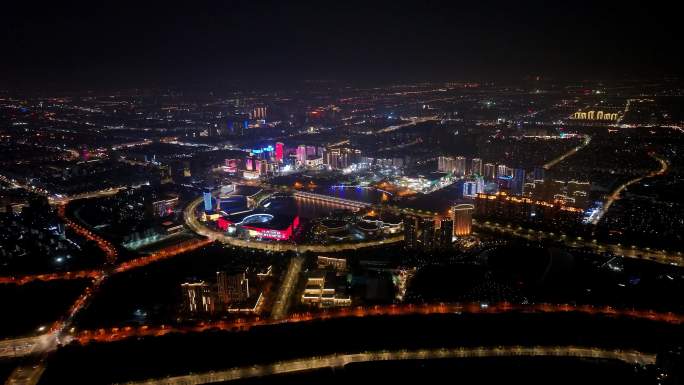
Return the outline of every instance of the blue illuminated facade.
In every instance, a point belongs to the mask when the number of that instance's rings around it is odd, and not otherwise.
[[[273,158],[273,153],[275,149],[272,145],[268,145],[268,146],[260,148],[252,149],[250,150],[251,154],[257,156],[262,159],[269,159]]]
[[[515,168],[514,173],[511,185],[511,193],[515,195],[523,195],[523,188],[525,181],[525,170],[520,168]]]
[[[204,210],[207,211],[212,211],[212,197],[211,192],[207,191],[203,193],[204,205]]]

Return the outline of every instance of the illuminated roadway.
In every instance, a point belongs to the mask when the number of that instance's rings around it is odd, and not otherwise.
[[[649,248],[638,248],[633,245],[609,244],[601,243],[594,239],[591,240],[580,237],[570,237],[564,234],[524,228],[521,226],[503,225],[487,221],[481,222],[473,220],[473,229],[484,230],[504,234],[525,239],[531,241],[550,241],[561,242],[564,246],[572,248],[584,248],[592,250],[597,253],[602,253],[606,252],[616,256],[631,258],[663,264],[684,267],[684,258],[681,251],[671,252]],[[417,212],[410,209],[398,209],[394,211],[401,214],[408,214],[416,216],[429,217],[433,215]]]
[[[335,354],[283,361],[269,364],[256,365],[188,375],[122,383],[121,385],[196,385],[229,381],[290,373],[303,372],[327,368],[342,368],[349,364],[369,362],[386,361],[476,358],[499,357],[567,357],[589,359],[619,360],[631,364],[647,365],[654,364],[656,360],[656,355],[632,350],[611,350],[592,347],[564,346],[499,346],[497,347],[469,347],[430,349],[363,352],[352,354]]]
[[[20,357],[32,354],[36,352],[50,351],[56,348],[56,332],[50,332],[38,336],[18,338],[6,340],[0,340],[0,358]]]
[[[27,184],[23,184],[16,180],[8,177],[4,175],[0,175],[0,181],[10,184],[14,188],[19,188],[48,197],[48,202],[52,205],[63,205],[72,200],[110,196],[115,194],[125,187],[118,187],[89,192],[68,196],[58,196],[50,194],[49,191]]]
[[[34,385],[38,383],[42,375],[45,370],[45,365],[43,361],[37,363],[29,363],[18,366],[10,375],[4,385]]]
[[[108,273],[118,273],[145,266],[158,261],[170,258],[183,253],[194,250],[210,244],[213,241],[206,239],[198,239],[184,242],[158,250],[148,255],[120,263],[112,268],[106,270],[102,269],[86,270],[56,273],[52,273],[18,276],[10,276],[0,277],[0,284],[12,284],[21,285],[36,281],[68,280],[77,279],[90,279],[97,280]]]
[[[385,133],[394,131],[403,128],[416,125],[422,123],[436,120],[436,117],[411,117],[409,122],[391,126],[381,129],[375,132],[375,134]]]
[[[118,253],[115,247],[109,242],[95,234],[91,231],[73,221],[66,216],[66,204],[60,204],[57,211],[59,217],[64,221],[66,225],[79,235],[89,240],[97,243],[99,248],[105,253],[107,262],[112,264],[116,262],[117,255]]]
[[[175,326],[163,325],[155,326],[145,325],[137,327],[116,327],[108,329],[86,330],[78,332],[69,331],[62,333],[73,317],[86,302],[90,295],[88,294],[73,306],[66,322],[56,323],[49,333],[42,336],[19,339],[0,341],[0,358],[25,356],[31,354],[46,353],[55,350],[58,341],[64,344],[75,342],[86,344],[92,342],[107,343],[132,338],[165,336],[170,333],[198,333],[217,330],[230,331],[244,331],[254,327],[292,323],[302,323],[348,317],[362,317],[455,314],[498,314],[511,313],[534,314],[572,313],[599,316],[647,320],[678,325],[684,324],[684,315],[657,312],[649,310],[619,309],[607,306],[596,307],[588,305],[552,304],[537,304],[527,305],[506,303],[490,304],[484,307],[481,303],[451,304],[413,304],[331,309],[314,313],[292,314],[282,319],[264,319],[258,318],[201,322],[195,325]]]
[[[684,259],[680,252],[675,253],[668,253],[664,251],[647,248],[643,249],[630,246],[607,244],[600,243],[595,240],[590,240],[579,237],[569,237],[563,234],[526,229],[519,226],[503,225],[497,223],[486,222],[473,222],[473,228],[495,232],[526,239],[532,241],[545,241],[543,240],[562,242],[566,247],[577,248],[587,248],[599,253],[608,252],[614,255],[629,258],[650,261],[658,263],[684,267]]]
[[[602,208],[592,220],[592,224],[596,225],[610,208],[615,201],[619,199],[623,191],[629,186],[639,182],[644,179],[657,176],[664,175],[667,171],[669,167],[667,161],[659,157],[653,153],[648,154],[657,161],[660,163],[660,169],[650,172],[647,174],[630,180],[617,187],[605,201]]]
[[[123,272],[148,265],[157,261],[170,258],[183,253],[203,247],[212,241],[206,240],[196,240],[186,242],[163,249],[146,256],[121,263],[109,271],[100,270],[47,274],[19,277],[0,277],[0,283],[10,283],[20,285],[39,280],[44,281],[66,279],[93,279],[93,285],[85,290],[74,303],[69,310],[64,320],[55,322],[46,333],[37,336],[0,340],[0,358],[9,357],[17,357],[40,353],[50,352],[55,349],[59,340],[64,337],[64,331],[68,329],[74,316],[85,306],[92,297],[94,292],[109,275]]]
[[[287,315],[292,296],[294,295],[294,290],[297,284],[301,268],[304,262],[304,256],[297,255],[291,259],[286,273],[282,282],[271,313],[271,317],[276,320],[282,319]]]
[[[107,343],[133,338],[162,336],[171,333],[197,333],[214,330],[229,331],[244,331],[255,327],[293,323],[303,323],[331,319],[388,316],[456,314],[501,314],[512,313],[535,314],[572,313],[595,316],[614,317],[652,321],[679,325],[684,323],[684,314],[665,313],[648,310],[623,309],[606,306],[560,304],[527,304],[497,303],[484,306],[480,303],[440,303],[438,304],[413,304],[339,308],[321,311],[313,313],[291,314],[281,319],[266,319],[255,317],[247,319],[223,320],[208,322],[200,322],[194,325],[145,325],[137,327],[131,326],[92,330],[84,330],[65,337],[64,342],[76,341],[82,344],[93,342]]]
[[[583,143],[578,146],[573,148],[567,152],[552,160],[543,165],[543,168],[547,170],[571,156],[575,154],[580,150],[585,147],[589,144],[591,140],[591,136],[585,135]]]
[[[104,197],[115,195],[117,193],[122,189],[126,187],[115,187],[97,191],[82,193],[63,197],[59,197],[49,196],[48,199],[50,204],[57,205],[63,205],[67,203],[72,200],[85,199]]]

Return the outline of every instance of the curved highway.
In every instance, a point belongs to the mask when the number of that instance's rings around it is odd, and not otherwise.
[[[186,252],[200,248],[212,242],[213,241],[204,238],[199,240],[191,240],[184,242],[155,251],[148,255],[120,263],[111,269],[111,273],[118,273],[136,268],[145,266],[156,261],[167,259]],[[105,275],[105,269],[97,269],[93,270],[70,271],[66,272],[39,274],[19,276],[10,276],[0,277],[0,284],[12,284],[21,285],[36,281],[68,280],[75,279],[99,279]]]
[[[622,184],[615,189],[604,203],[603,206],[599,212],[592,220],[592,224],[596,225],[609,209],[616,200],[620,199],[620,196],[625,189],[631,185],[639,182],[644,179],[662,175],[666,173],[669,167],[667,161],[659,157],[654,153],[647,154],[660,163],[660,169],[650,172],[647,174],[630,180]]]
[[[67,217],[66,214],[66,204],[60,204],[57,211],[59,217],[64,221],[66,225],[79,235],[91,241],[96,242],[98,246],[105,254],[108,263],[112,264],[116,262],[118,253],[115,246],[110,242],[106,240]]]
[[[568,357],[590,359],[618,360],[631,364],[649,365],[655,363],[657,355],[631,350],[611,350],[592,347],[564,346],[504,346],[502,347],[468,347],[433,349],[363,352],[352,354],[337,354],[282,361],[270,364],[234,368],[226,370],[147,380],[127,382],[120,385],[197,385],[238,380],[290,373],[295,373],[328,368],[341,368],[349,364],[357,363],[385,361],[474,358],[499,357]]]

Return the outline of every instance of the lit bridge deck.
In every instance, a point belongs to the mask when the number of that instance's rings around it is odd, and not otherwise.
[[[302,199],[308,199],[347,206],[359,209],[373,206],[369,203],[331,196],[320,194],[301,191],[296,191],[292,194],[297,198]]]

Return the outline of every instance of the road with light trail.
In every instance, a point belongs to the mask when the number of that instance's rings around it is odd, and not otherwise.
[[[633,350],[612,350],[593,347],[565,346],[500,346],[498,347],[470,347],[412,350],[362,352],[354,354],[337,354],[282,361],[270,364],[241,367],[224,370],[178,376],[127,382],[118,385],[197,385],[240,380],[292,373],[298,373],[328,368],[342,368],[349,364],[371,362],[388,361],[451,359],[503,357],[556,357],[588,359],[617,360],[630,364],[649,365],[656,363],[656,355],[651,353],[645,353]]]
[[[83,330],[67,337],[66,342],[76,341],[82,344],[93,342],[107,343],[133,338],[165,336],[170,333],[199,333],[212,330],[231,331],[244,331],[255,327],[293,323],[302,323],[341,318],[420,315],[459,314],[502,314],[511,313],[536,314],[572,313],[596,316],[646,320],[678,325],[684,323],[684,315],[680,314],[659,312],[651,310],[624,309],[607,306],[576,305],[566,304],[520,304],[504,303],[488,304],[484,308],[481,303],[440,303],[438,304],[413,304],[342,308],[299,314],[292,314],[280,319],[265,319],[257,317],[230,321],[224,320],[200,323],[193,325],[146,325],[135,327],[131,326],[92,330]]]
[[[650,156],[660,163],[660,167],[658,170],[652,171],[645,175],[631,179],[617,187],[607,198],[597,215],[593,217],[591,223],[596,225],[607,212],[616,200],[619,200],[622,193],[626,188],[634,184],[638,183],[644,179],[663,175],[668,171],[669,167],[668,163],[666,160],[659,157],[654,153],[649,153]]]
[[[271,313],[271,317],[276,320],[282,319],[286,317],[292,300],[292,296],[295,295],[294,289],[296,288],[302,266],[304,262],[304,256],[298,255],[291,259],[285,274],[278,293]]]
[[[527,229],[520,226],[504,225],[487,221],[485,222],[474,222],[473,227],[478,230],[504,234],[510,236],[521,238],[531,241],[552,241],[562,243],[564,246],[572,248],[589,249],[596,253],[602,253],[606,252],[616,256],[646,261],[675,266],[684,267],[684,258],[681,252],[668,252],[661,250],[616,244],[606,244],[580,237],[571,237],[564,234]]]
[[[543,165],[543,168],[547,170],[571,156],[575,155],[579,151],[588,145],[591,141],[591,137],[588,135],[586,135],[583,142],[578,146],[573,148],[565,153]]]
[[[379,130],[374,132],[377,134],[385,133],[395,131],[407,127],[414,126],[418,124],[430,121],[434,121],[438,120],[434,117],[411,117],[408,122],[390,126]]]

